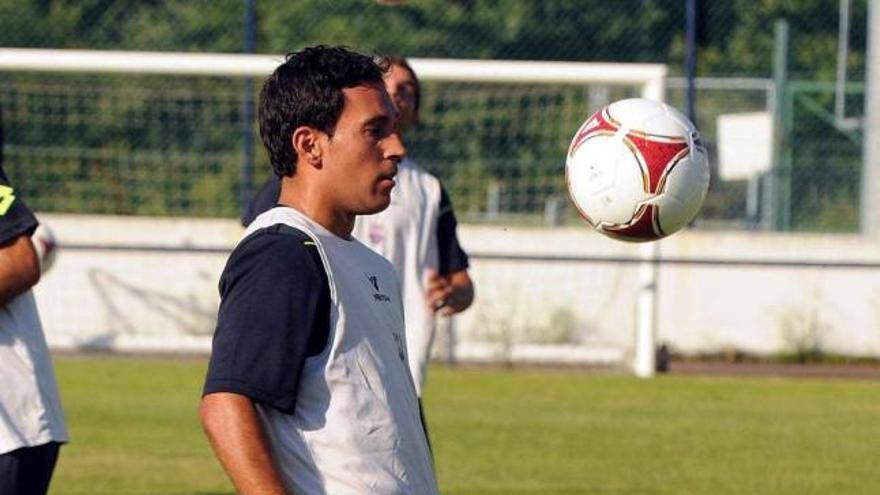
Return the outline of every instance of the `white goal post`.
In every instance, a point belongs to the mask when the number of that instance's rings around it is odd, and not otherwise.
[[[0,71],[15,72],[49,72],[186,75],[248,77],[262,77],[270,73],[283,59],[281,55],[218,54],[192,53],[106,51],[0,48]],[[512,84],[521,83],[540,83],[625,85],[637,88],[642,97],[663,101],[667,66],[660,64],[471,60],[409,58],[409,62],[423,81],[444,81]],[[642,247],[643,262],[639,269],[639,292],[636,313],[636,335],[632,368],[636,375],[646,377],[654,374],[655,360],[657,262],[660,246],[655,242]]]
[[[248,76],[266,76],[284,59],[281,55],[219,54],[191,53],[67,50],[0,48],[0,71],[48,71],[53,72],[197,75]],[[661,64],[635,64],[613,63],[480,60],[408,58],[420,79],[438,81],[528,83],[597,83],[641,86],[642,97],[658,100],[664,100],[664,83],[668,68]]]

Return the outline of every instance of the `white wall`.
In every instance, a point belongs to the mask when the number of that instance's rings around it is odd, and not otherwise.
[[[669,343],[675,350],[687,353],[704,353],[735,349],[761,354],[791,351],[797,346],[817,344],[822,351],[861,356],[880,356],[880,269],[680,265],[662,265],[659,271],[657,341]],[[462,331],[500,331],[503,326],[516,338],[534,328],[549,329],[548,337],[565,333],[559,326],[573,320],[575,338],[599,346],[620,346],[631,351],[633,339],[637,285],[637,265],[483,261],[475,260],[473,269],[478,283],[478,298],[473,309],[459,319]],[[880,263],[880,241],[870,241],[854,235],[826,235],[691,231],[677,234],[660,242],[661,257],[702,259],[861,262]],[[462,236],[469,251],[621,257],[639,257],[639,246],[608,240],[585,229],[503,229],[484,227],[463,228]],[[555,328],[550,322],[553,314],[557,315]]]
[[[86,346],[149,351],[207,352],[218,302],[216,286],[228,253],[160,252],[65,249],[64,244],[150,245],[159,247],[232,248],[242,231],[233,220],[47,215],[42,220],[51,226],[62,244],[55,267],[45,276],[36,291],[47,336],[52,347],[63,348]],[[460,357],[473,359],[558,360],[589,362],[611,362],[629,358],[634,339],[637,268],[636,264],[493,260],[480,257],[485,254],[557,256],[638,257],[639,246],[606,239],[579,227],[530,229],[461,225],[459,236],[472,256],[472,275],[478,287],[475,305],[455,321]],[[712,352],[733,348],[755,353],[777,353],[815,342],[823,351],[880,358],[880,269],[784,268],[676,265],[662,265],[658,283],[658,339],[685,353]],[[660,243],[663,257],[742,260],[755,259],[880,262],[880,242],[849,236],[697,231],[680,233]]]
[[[38,285],[35,291],[48,341],[55,348],[94,347],[138,351],[208,352],[218,305],[217,282],[227,256],[225,252],[209,253],[94,250],[66,249],[64,244],[85,245],[116,245],[166,247],[232,247],[240,236],[241,228],[231,220],[209,220],[69,215],[40,215],[40,219],[54,231],[60,245],[55,264]]]

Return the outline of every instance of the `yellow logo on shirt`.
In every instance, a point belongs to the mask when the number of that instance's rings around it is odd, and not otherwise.
[[[4,216],[12,205],[15,200],[14,189],[10,187],[6,186],[0,185],[0,216]]]

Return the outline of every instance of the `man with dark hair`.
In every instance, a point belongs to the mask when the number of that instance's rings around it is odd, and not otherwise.
[[[352,235],[392,262],[401,280],[406,318],[408,357],[411,372],[420,398],[424,389],[431,348],[435,333],[435,314],[451,315],[467,309],[474,299],[474,287],[468,272],[468,258],[457,238],[457,221],[449,197],[438,179],[411,160],[405,159],[400,166],[390,206],[378,214],[358,217]],[[390,69],[385,73],[384,83],[399,112],[401,131],[418,125],[421,96],[419,80],[405,58],[389,57]],[[242,221],[247,226],[256,215],[271,208],[276,204],[280,189],[280,178],[271,177],[251,203]]]
[[[382,82],[385,69],[371,58],[339,47],[317,46],[291,54],[264,83],[259,104],[260,133],[281,186],[276,206],[255,218],[229,259],[220,280],[221,306],[199,415],[216,455],[241,494],[438,494],[431,456],[420,415],[417,395],[408,369],[400,288],[391,264],[351,236],[357,215],[378,213],[389,205],[398,167],[406,152],[398,130],[398,114]]]
[[[0,495],[43,494],[47,492],[61,444],[68,440],[50,356],[31,289],[40,279],[39,262],[30,238],[38,224],[35,217],[10,185],[2,167],[2,118],[0,118]]]

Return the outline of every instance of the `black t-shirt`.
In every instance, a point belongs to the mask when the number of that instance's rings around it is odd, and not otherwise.
[[[2,156],[3,141],[2,126],[2,110],[0,110],[0,246],[6,244],[22,235],[31,235],[39,223],[31,211],[18,196],[16,190],[11,186],[3,169]]]
[[[209,367],[203,393],[227,392],[240,394],[286,413],[293,413],[300,377],[306,358],[321,354],[327,345],[330,321],[330,299],[329,284],[316,245],[305,233],[288,225],[276,224],[253,233],[241,242],[231,254],[220,280],[219,288],[221,300]]]
[[[461,246],[457,237],[457,221],[451,201],[445,189],[441,183],[441,195],[437,231],[439,261],[438,272],[443,276],[469,268],[468,256]],[[251,201],[242,217],[242,225],[247,226],[260,214],[276,206],[280,193],[280,179],[276,176],[271,176],[263,185]]]
[[[458,242],[457,233],[457,222],[451,202],[445,189],[441,184],[441,196],[437,227],[438,257],[438,274],[445,275],[468,269],[469,265],[469,258]]]

